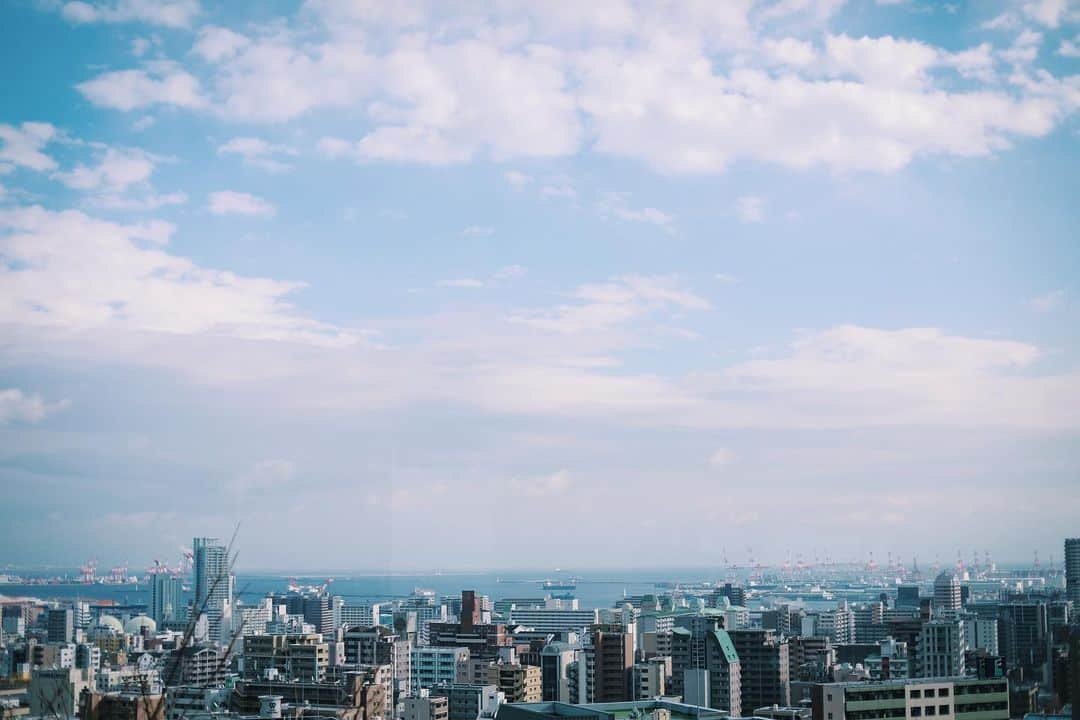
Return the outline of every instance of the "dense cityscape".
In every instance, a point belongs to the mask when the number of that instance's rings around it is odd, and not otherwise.
[[[701,720],[750,717],[774,720],[875,720],[945,716],[959,720],[987,720],[1071,718],[1080,681],[1080,538],[1064,540],[1064,565],[1000,569],[987,555],[924,571],[898,562],[757,565],[723,568],[726,579],[694,582],[654,581],[650,592],[617,596],[594,608],[582,602],[577,589],[591,582],[617,588],[618,581],[594,581],[558,571],[553,578],[509,582],[515,591],[524,583],[536,588],[532,594],[481,594],[469,587],[448,595],[420,587],[398,597],[338,593],[343,581],[304,585],[289,577],[280,591],[259,595],[238,588],[232,544],[199,536],[177,567],[156,562],[142,579],[118,567],[99,577],[92,562],[75,578],[6,576],[7,588],[26,588],[34,597],[0,595],[3,622],[0,643],[0,718],[82,718],[86,720],[196,720],[333,718],[349,720],[541,720],[563,717],[604,719]],[[105,588],[143,583],[146,601],[98,600]],[[78,589],[75,598],[49,599],[52,587]]]

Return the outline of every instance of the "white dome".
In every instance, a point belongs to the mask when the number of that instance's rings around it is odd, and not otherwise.
[[[138,615],[131,618],[124,624],[123,629],[125,633],[136,635],[141,634],[145,630],[150,633],[156,632],[156,622],[151,618],[145,615]]]
[[[124,628],[120,621],[114,616],[102,614],[98,617],[95,628],[101,630],[106,630],[118,633],[124,632]]]

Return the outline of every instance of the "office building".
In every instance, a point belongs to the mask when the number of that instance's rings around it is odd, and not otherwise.
[[[965,672],[965,646],[964,621],[958,618],[933,620],[923,625],[920,636],[917,652],[917,662],[919,677],[925,678],[962,676]]]
[[[579,610],[515,608],[509,611],[509,624],[523,626],[542,632],[551,633],[570,631],[580,631],[599,622],[599,610]]]
[[[620,624],[594,624],[590,630],[591,641],[592,679],[592,702],[603,703],[627,700],[630,696],[631,670],[634,658],[633,636]]]
[[[184,620],[186,616],[186,609],[183,603],[182,586],[182,579],[163,572],[158,572],[151,575],[150,590],[149,615],[159,627],[163,627],[166,623]]]
[[[49,608],[46,613],[46,621],[47,641],[51,643],[68,643],[74,640],[74,611],[70,608]]]
[[[877,720],[883,718],[935,718],[944,717],[950,720],[1006,720],[1010,717],[1009,686],[1005,679],[949,678],[820,684],[812,688],[812,720]]]
[[[1064,547],[1066,586],[1066,598],[1072,602],[1074,613],[1080,613],[1080,538],[1070,538],[1065,540]]]
[[[897,591],[896,608],[918,608],[920,604],[920,589],[918,584],[910,583],[899,584]]]
[[[541,650],[540,657],[541,681],[541,701],[570,702],[569,671],[570,664],[577,662],[581,654],[579,646],[563,642],[553,642],[548,644]]]
[[[672,670],[671,656],[664,657],[656,656],[642,662],[635,663],[632,669],[632,700],[641,700],[662,697],[668,695],[668,688],[667,679],[671,676]]]
[[[960,581],[955,572],[948,570],[944,570],[937,577],[934,582],[933,608],[936,615],[949,611],[959,611],[962,606],[962,597]]]
[[[999,648],[1005,659],[1008,668],[1022,668],[1032,673],[1038,674],[1048,660],[1049,644],[1049,621],[1046,603],[1035,601],[1006,602],[999,606]]]

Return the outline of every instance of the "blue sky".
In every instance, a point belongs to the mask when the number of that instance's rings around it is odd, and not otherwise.
[[[1080,341],[1076,180],[1080,6],[1063,0],[964,3],[743,0],[721,3],[386,3],[337,0],[219,5],[190,0],[18,1],[3,5],[0,38],[5,90],[0,120],[0,474],[9,501],[0,508],[0,561],[25,563],[168,559],[195,534],[228,535],[237,520],[249,567],[423,568],[718,563],[721,555],[782,560],[790,554],[862,557],[871,550],[946,561],[977,548],[1014,561],[1058,552],[1080,502]]]

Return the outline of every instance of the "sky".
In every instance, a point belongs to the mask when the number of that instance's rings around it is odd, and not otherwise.
[[[237,523],[240,568],[434,569],[664,566],[895,555],[929,564],[987,551],[1000,560],[1060,559],[1063,537],[1080,535],[1080,243],[1077,195],[1080,5],[1074,0],[838,0],[385,2],[334,0],[211,3],[198,0],[13,0],[0,8],[0,488],[0,564],[173,563],[195,535],[229,537]]]

